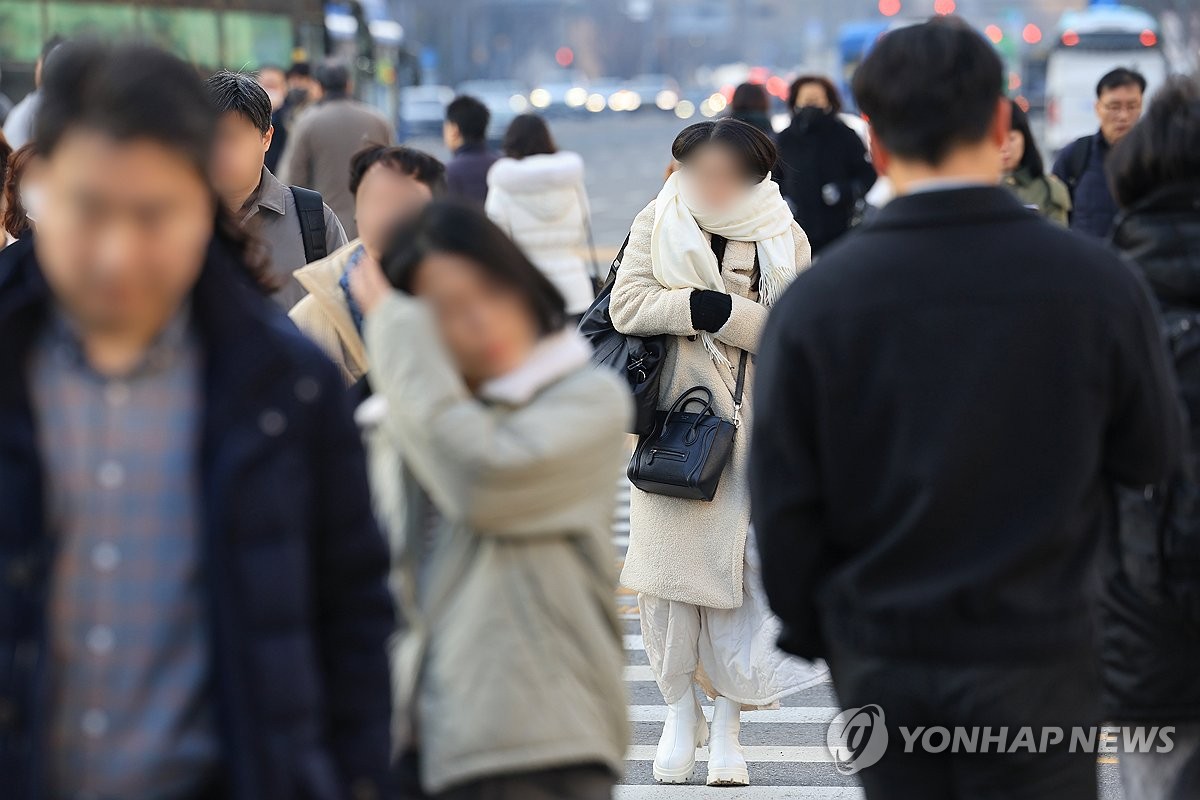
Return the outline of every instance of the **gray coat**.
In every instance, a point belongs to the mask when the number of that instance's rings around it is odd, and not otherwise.
[[[286,148],[280,160],[280,178],[283,183],[310,188],[321,193],[325,201],[335,211],[349,238],[357,238],[354,197],[349,188],[349,167],[353,155],[370,144],[391,145],[396,139],[394,127],[383,114],[370,106],[349,98],[341,97],[323,101],[301,113],[291,125]]]
[[[431,793],[482,777],[583,764],[603,764],[620,775],[628,734],[621,628],[615,612],[614,551],[611,542],[615,484],[625,461],[625,430],[630,411],[628,392],[613,375],[589,367],[590,351],[572,330],[548,337],[522,368],[471,395],[453,368],[424,303],[396,292],[367,317],[365,337],[372,364],[374,426],[366,403],[359,419],[370,432],[374,492],[399,561],[394,583],[409,627],[400,638],[393,659],[399,747],[411,746],[417,733],[424,788]]]

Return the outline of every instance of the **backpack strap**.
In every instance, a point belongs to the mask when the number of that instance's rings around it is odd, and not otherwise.
[[[1089,162],[1094,144],[1094,135],[1085,137],[1076,141],[1068,155],[1065,167],[1067,185],[1073,197],[1077,186],[1086,169]]]
[[[303,187],[293,186],[290,189],[296,206],[304,247],[306,263],[312,263],[328,256],[323,200],[320,193]]]

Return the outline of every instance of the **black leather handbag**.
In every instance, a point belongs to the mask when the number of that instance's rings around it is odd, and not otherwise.
[[[654,430],[640,439],[628,469],[628,477],[633,485],[646,492],[693,500],[711,501],[716,493],[720,478],[731,455],[735,436],[740,423],[740,413],[745,377],[747,354],[743,351],[740,357],[734,395],[734,416],[731,421],[718,417],[713,410],[714,398],[711,390],[703,386],[696,386],[684,392],[667,411],[657,411]],[[687,411],[696,404],[700,404],[698,411]]]

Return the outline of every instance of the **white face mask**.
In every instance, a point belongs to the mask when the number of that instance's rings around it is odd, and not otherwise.
[[[19,196],[21,205],[25,209],[27,218],[31,221],[36,221],[40,214],[44,196],[43,189],[39,186],[27,186],[20,189]]]

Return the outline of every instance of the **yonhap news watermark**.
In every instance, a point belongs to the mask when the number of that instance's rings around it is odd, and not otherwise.
[[[906,752],[982,754],[989,753],[1043,753],[1055,748],[1066,748],[1071,752],[1084,752],[1098,755],[1128,753],[1168,753],[1174,748],[1175,726],[1165,726],[1020,727],[1002,726],[949,727],[939,726],[895,727],[901,741],[890,741],[885,712],[880,706],[873,704],[841,711],[831,722],[827,732],[827,746],[836,767],[842,774],[852,775],[878,762],[890,748]]]

